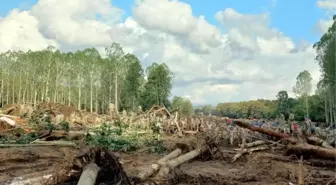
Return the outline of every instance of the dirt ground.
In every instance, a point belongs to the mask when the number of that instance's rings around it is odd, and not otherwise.
[[[234,154],[234,151],[228,148],[226,153],[221,156],[221,159],[213,160],[206,160],[198,159],[182,165],[176,169],[169,179],[161,182],[161,184],[192,185],[190,184],[219,185],[287,185],[290,183],[296,184],[298,173],[298,160],[284,155],[278,152],[258,153],[254,153],[241,158],[234,163],[230,163],[231,158]],[[37,178],[52,174],[59,169],[62,164],[67,163],[79,152],[78,149],[53,147],[24,147],[20,148],[0,148],[0,184],[20,184],[13,182],[24,179]],[[331,165],[335,162],[326,161],[318,163],[320,167],[310,165],[309,161],[305,160],[303,167],[304,175],[306,184],[317,185],[335,184],[335,168]],[[129,154],[121,153],[116,153],[125,171],[129,177],[135,176],[141,171],[148,169],[154,161],[158,160],[161,156],[137,152]]]

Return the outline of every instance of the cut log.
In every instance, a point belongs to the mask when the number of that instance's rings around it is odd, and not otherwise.
[[[31,144],[36,144],[54,146],[69,147],[76,147],[76,144],[72,142],[68,141],[60,141],[62,140],[54,141],[48,141],[36,140],[30,143]]]
[[[315,136],[311,136],[307,138],[308,142],[311,144],[317,145],[320,146],[327,148],[335,148],[333,147],[327,142],[326,141]]]
[[[98,176],[99,168],[94,162],[91,162],[85,167],[81,175],[77,184],[78,185],[94,185],[97,177]]]
[[[248,130],[254,131],[274,137],[278,139],[289,141],[289,142],[294,144],[298,142],[298,140],[290,135],[288,134],[283,133],[279,133],[275,131],[274,130],[257,127],[256,127],[252,125],[247,121],[239,119],[235,119],[237,120],[234,120],[234,123],[239,126],[245,128],[250,129]]]
[[[164,165],[168,160],[173,159],[179,156],[182,152],[182,150],[178,148],[172,152],[160,159],[155,163],[152,164],[151,168],[147,171],[141,172],[138,176],[142,182],[146,180],[151,176],[155,174],[160,169],[161,165]]]
[[[313,145],[302,143],[299,144],[287,146],[287,154],[295,153],[297,155],[311,155],[317,157],[326,159],[335,160],[336,154],[336,149],[330,148],[325,148]]]
[[[195,149],[183,155],[169,161],[163,165],[161,167],[159,172],[159,176],[163,178],[167,177],[167,176],[171,170],[181,165],[182,164],[187,162],[193,159],[201,154],[202,150],[200,149]]]

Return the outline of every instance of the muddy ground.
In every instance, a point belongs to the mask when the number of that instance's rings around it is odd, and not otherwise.
[[[176,169],[168,181],[160,181],[164,184],[191,185],[189,184],[220,185],[287,185],[290,183],[297,184],[298,170],[298,160],[292,156],[284,156],[282,152],[274,151],[254,153],[241,158],[233,164],[230,161],[235,152],[232,148],[226,148],[222,156],[218,159],[205,160],[200,158],[185,164]],[[64,163],[69,163],[72,158],[81,151],[71,148],[49,147],[24,147],[20,148],[0,148],[0,184],[9,184],[15,182],[21,177],[21,179],[38,178],[52,174],[59,170]],[[303,167],[305,184],[317,185],[336,184],[334,162],[324,161],[314,162],[314,159],[305,159]],[[141,171],[148,169],[154,161],[158,160],[161,156],[140,152],[129,153],[114,153],[119,157],[125,171],[129,177],[135,176]],[[30,184],[39,184],[35,182]],[[313,166],[311,161],[316,165]]]

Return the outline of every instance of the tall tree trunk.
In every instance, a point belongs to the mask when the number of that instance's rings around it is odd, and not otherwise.
[[[90,73],[90,111],[92,114],[93,110],[93,75],[91,71]]]
[[[1,90],[0,91],[1,101],[2,107],[5,103],[4,102],[4,78],[3,80],[4,76],[3,71],[1,74]]]
[[[80,110],[81,110],[81,92],[82,94],[81,89],[81,79],[79,74],[78,76],[79,83],[78,90],[78,105],[77,109]]]
[[[308,99],[308,95],[306,95],[305,98],[306,114],[306,116],[309,117],[309,110]]]
[[[115,77],[115,110],[117,113],[119,109],[118,102],[118,74],[116,74]]]
[[[328,113],[328,104],[327,93],[325,89],[323,93],[324,99],[324,109],[326,122],[329,126],[330,123]]]
[[[12,84],[12,104],[15,104],[15,82],[13,77]]]

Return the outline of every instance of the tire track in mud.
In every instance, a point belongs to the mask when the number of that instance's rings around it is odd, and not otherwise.
[[[59,166],[77,152],[76,150],[71,148],[49,147],[23,147],[19,148],[0,148],[0,184],[7,184],[14,179],[22,178],[25,179],[33,177],[37,177],[45,175],[50,174],[54,171],[56,166]]]

